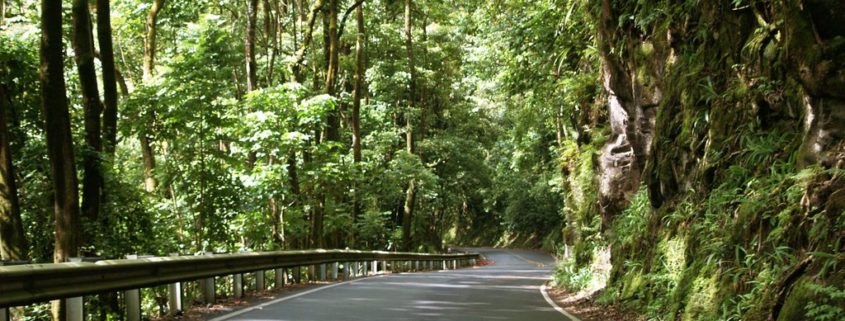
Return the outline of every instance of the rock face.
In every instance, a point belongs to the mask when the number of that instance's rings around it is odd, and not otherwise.
[[[842,253],[841,240],[845,238],[845,175],[845,45],[845,2],[838,0],[724,1],[604,1],[595,10],[604,89],[611,135],[599,158],[598,192],[604,230],[613,248],[613,267],[609,289],[625,302],[649,302],[664,297],[664,306],[654,308],[668,319],[698,320],[737,317],[744,320],[811,320],[806,301],[843,306],[845,302],[818,289],[840,289],[845,275],[842,255],[825,256],[811,253]],[[629,206],[637,193],[646,193],[650,208],[646,212]]]
[[[605,229],[612,221],[613,217],[625,208],[633,195],[638,190],[646,161],[651,150],[656,112],[662,96],[659,84],[667,55],[666,48],[661,44],[656,46],[652,40],[642,41],[625,41],[625,39],[642,39],[642,34],[631,28],[617,28],[617,16],[609,0],[604,0],[599,27],[599,50],[602,60],[602,73],[603,87],[607,97],[607,104],[611,133],[610,138],[602,150],[599,163],[599,201]],[[614,55],[612,45],[624,40],[626,45],[624,53]]]

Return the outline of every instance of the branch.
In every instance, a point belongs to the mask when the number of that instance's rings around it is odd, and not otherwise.
[[[299,78],[299,70],[304,61],[306,51],[312,40],[315,21],[316,21],[316,16],[323,6],[325,0],[316,0],[312,6],[309,13],[307,20],[308,29],[303,40],[303,46],[298,50],[296,54],[296,58],[294,63],[291,67],[293,73],[296,78]],[[301,79],[297,79],[298,82]]]
[[[365,2],[365,0],[360,0],[347,9],[342,18],[338,33],[338,39],[340,39],[343,33],[344,28],[346,20],[353,10],[354,10]]]

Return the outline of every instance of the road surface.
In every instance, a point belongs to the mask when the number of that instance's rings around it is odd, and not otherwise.
[[[481,254],[496,264],[475,268],[434,272],[394,274],[359,279],[349,282],[325,286],[276,300],[214,319],[216,321],[283,321],[362,320],[370,321],[421,320],[454,320],[459,321],[482,320],[557,320],[570,320],[546,301],[540,289],[543,283],[549,279],[554,261],[549,255],[528,251],[490,249],[470,249]]]

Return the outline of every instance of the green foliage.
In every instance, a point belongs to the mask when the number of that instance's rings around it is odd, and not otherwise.
[[[574,293],[582,290],[588,287],[594,276],[593,275],[589,267],[578,267],[574,259],[567,259],[559,262],[555,270],[554,279],[554,285],[562,287],[568,291]]]

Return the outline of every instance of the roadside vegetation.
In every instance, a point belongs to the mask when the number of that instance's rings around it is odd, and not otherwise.
[[[452,245],[540,247],[561,257],[553,282],[563,290],[655,320],[845,320],[845,171],[845,67],[845,3],[830,0],[636,1],[608,0],[430,0],[198,0],[0,0],[0,253],[2,259],[60,263],[77,256],[117,258],[130,254],[164,255],[322,248],[346,248],[438,252]],[[88,316],[104,320],[120,318],[116,295],[103,295]],[[33,306],[15,312],[15,319],[49,320],[49,307]],[[154,290],[144,293],[145,315],[165,314]]]

